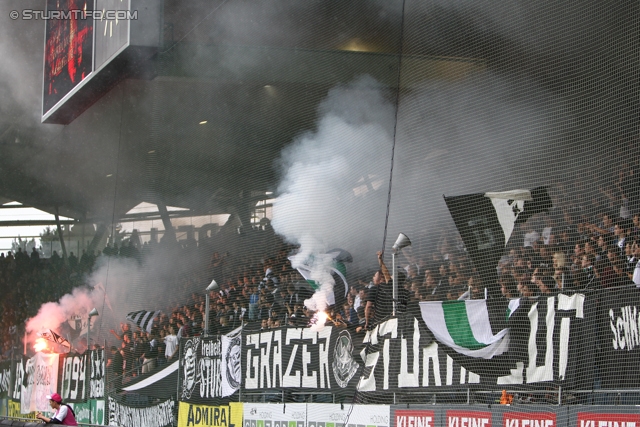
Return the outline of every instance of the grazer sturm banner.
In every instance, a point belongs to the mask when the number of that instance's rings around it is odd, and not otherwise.
[[[338,393],[354,393],[360,367],[356,350],[361,346],[362,339],[355,338],[350,330],[326,326],[316,331],[310,328],[283,328],[257,332],[244,332],[242,338],[243,391],[267,391],[272,389],[305,390]]]
[[[240,388],[241,376],[240,359],[241,347],[241,339],[240,328],[227,336],[218,336],[205,338],[201,337],[194,337],[183,340],[181,347],[180,368],[180,393],[179,400],[187,402],[203,402],[212,399],[219,399],[231,396]]]
[[[86,352],[83,354],[69,354],[64,356],[61,363],[62,367],[60,394],[64,402],[84,402],[87,396],[87,374],[86,369],[88,356]]]
[[[179,402],[178,427],[242,427],[243,407],[243,403],[239,402],[232,402],[227,405],[215,406],[200,405],[183,402]]]
[[[127,427],[165,427],[170,425],[174,425],[174,413],[175,403],[171,398],[165,401],[156,405],[145,407],[132,407],[120,404],[112,398],[108,396],[108,425]]]
[[[59,359],[59,354],[50,354],[36,353],[36,355],[26,361],[24,372],[24,377],[21,385],[22,389],[21,394],[21,412],[26,413],[37,411],[50,411],[49,401],[46,396],[57,392],[57,386]]]
[[[390,427],[390,407],[387,405],[350,405],[310,403],[307,406],[307,427],[356,427],[360,426],[375,427]],[[423,426],[426,427],[434,427],[432,426]]]
[[[243,403],[243,427],[306,427],[307,408],[307,404],[301,403],[285,404],[275,404]]]
[[[364,366],[358,387],[360,397],[364,403],[366,393],[386,391],[394,392],[465,385],[499,388],[509,385],[540,387],[540,383],[574,384],[577,378],[576,372],[580,372],[580,378],[588,383],[590,379],[593,340],[588,338],[589,325],[594,321],[594,312],[586,302],[584,294],[560,295],[521,302],[520,306],[509,319],[510,337],[508,350],[497,356],[487,359],[474,357],[464,354],[437,341],[420,318],[420,314],[412,316],[413,307],[404,316],[381,323],[368,332],[364,338],[365,349],[361,354]]]
[[[90,364],[89,371],[89,398],[96,399],[104,398],[106,364],[105,359],[105,353],[104,349],[97,349],[99,350],[94,350],[89,353]]]
[[[9,397],[10,386],[11,380],[11,361],[0,362],[0,398],[5,398]]]
[[[640,363],[640,290],[634,286],[628,287],[606,289],[599,294],[600,304],[599,320],[600,342],[601,353],[599,354],[597,363],[601,374],[603,388],[636,388],[640,382],[640,373],[638,369],[629,369],[629,367],[637,367]]]

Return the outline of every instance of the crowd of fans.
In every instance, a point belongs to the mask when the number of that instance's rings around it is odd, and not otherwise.
[[[83,253],[79,260],[71,253],[66,261],[56,255],[42,260],[35,249],[30,255],[20,251],[0,255],[0,290],[2,294],[2,357],[8,357],[9,342],[15,341],[15,327],[34,315],[42,303],[57,300],[76,286],[80,286],[102,258],[113,257],[132,259],[143,270],[149,259],[171,261],[172,275],[163,279],[175,284],[175,298],[155,320],[149,333],[123,322],[118,330],[110,330],[110,367],[121,382],[176,360],[179,338],[204,334],[225,334],[241,326],[257,330],[289,326],[306,326],[322,320],[304,304],[314,291],[287,258],[297,249],[283,241],[269,229],[249,231],[243,250],[231,255],[215,245],[215,240],[149,243],[140,244],[133,240],[117,245],[109,245],[101,252]],[[640,212],[598,205],[598,214],[588,218],[580,208],[554,208],[551,212],[538,215],[516,229],[498,266],[498,284],[485,284],[477,273],[457,233],[453,230],[443,232],[435,245],[414,242],[414,250],[405,250],[400,258],[398,304],[401,309],[412,302],[486,298],[486,285],[498,285],[506,298],[533,298],[566,290],[587,291],[634,284],[640,287]],[[348,277],[350,286],[345,298],[339,298],[327,313],[326,321],[333,325],[361,332],[390,313],[389,304],[382,306],[381,301],[391,302],[391,295],[385,295],[391,275],[384,263],[384,255],[379,253],[379,268],[359,277]],[[219,289],[210,292],[209,323],[206,323],[206,297],[201,291],[213,278],[219,283]]]

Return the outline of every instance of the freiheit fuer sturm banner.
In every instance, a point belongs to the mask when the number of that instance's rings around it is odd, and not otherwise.
[[[209,337],[194,337],[182,340],[181,347],[179,391],[179,400],[185,402],[194,402],[211,403],[211,399],[219,399],[227,398],[233,395],[240,389],[241,377],[241,334],[239,328],[228,335]]]

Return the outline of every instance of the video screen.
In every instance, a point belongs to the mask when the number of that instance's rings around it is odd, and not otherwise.
[[[85,15],[84,12],[93,10],[93,0],[47,0],[47,11],[56,10],[69,13],[62,13],[63,19],[50,19],[46,21],[46,40],[44,58],[43,116],[47,113],[51,108],[92,72],[93,68],[93,17]]]

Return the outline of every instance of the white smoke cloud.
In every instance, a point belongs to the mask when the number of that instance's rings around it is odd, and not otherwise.
[[[386,97],[383,87],[366,75],[349,84],[334,87],[319,107],[319,118],[317,128],[300,136],[282,152],[280,165],[284,173],[278,189],[279,195],[274,203],[272,223],[275,231],[290,241],[301,245],[300,253],[292,259],[292,266],[297,267],[312,255],[314,259],[312,274],[324,287],[308,305],[321,310],[327,305],[326,299],[333,285],[333,280],[326,270],[332,260],[319,255],[338,246],[352,253],[356,261],[375,260],[375,245],[381,245],[393,133],[394,108]]]
[[[453,227],[442,196],[552,184],[553,174],[540,175],[538,165],[542,163],[551,170],[556,159],[548,155],[559,135],[551,131],[557,116],[570,123],[569,116],[561,116],[562,102],[535,84],[522,79],[506,79],[484,69],[461,80],[428,79],[406,89],[399,101],[398,129],[388,232],[387,249],[400,231],[413,239],[415,247],[404,251],[422,257],[433,250],[442,232],[453,238]],[[275,231],[301,246],[300,254],[291,260],[295,268],[309,258],[336,247],[352,252],[356,269],[361,271],[374,265],[376,252],[382,245],[394,128],[395,110],[384,89],[369,77],[363,77],[351,84],[334,87],[320,106],[317,128],[298,137],[282,154],[281,163],[284,172],[273,211],[273,224]],[[314,262],[314,275],[324,279],[323,285],[330,289],[333,281],[326,274],[328,260]],[[325,288],[309,304],[320,309],[326,306]]]

